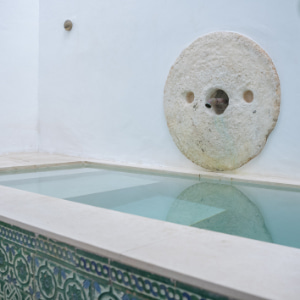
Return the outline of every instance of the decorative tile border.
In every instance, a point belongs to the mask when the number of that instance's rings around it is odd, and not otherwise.
[[[32,300],[36,299],[47,300],[119,300],[142,300],[151,299],[180,300],[225,300],[229,298],[198,288],[189,286],[158,275],[143,271],[73,247],[47,238],[8,224],[0,222],[0,300]]]

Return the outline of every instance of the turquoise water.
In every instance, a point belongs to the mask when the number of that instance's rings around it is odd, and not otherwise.
[[[267,186],[243,184],[226,184],[211,180],[209,181],[187,178],[147,174],[95,168],[71,169],[0,175],[0,184],[19,189],[67,200],[141,216],[225,233],[290,246],[300,248],[300,189],[271,188]]]

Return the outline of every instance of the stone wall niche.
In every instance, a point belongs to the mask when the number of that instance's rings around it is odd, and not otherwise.
[[[262,150],[270,133],[276,125],[280,107],[280,82],[274,64],[266,52],[252,40],[242,35],[231,32],[216,32],[201,37],[194,42],[181,53],[170,70],[165,86],[164,97],[164,106],[168,127],[175,143],[182,153],[193,162],[207,169],[215,171],[232,170],[240,167],[259,154]]]

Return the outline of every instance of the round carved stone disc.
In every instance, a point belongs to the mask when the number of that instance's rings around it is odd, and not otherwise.
[[[170,71],[165,85],[164,98],[164,106],[168,127],[175,143],[182,153],[193,162],[207,169],[214,170],[230,170],[238,168],[260,153],[263,148],[270,133],[276,124],[279,113],[280,103],[280,85],[278,76],[273,62],[263,49],[247,37],[231,32],[217,32],[200,37],[181,53]]]

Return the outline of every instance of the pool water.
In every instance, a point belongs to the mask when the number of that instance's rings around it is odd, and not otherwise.
[[[155,219],[176,223],[269,242],[300,248],[300,189],[272,188],[267,186],[236,183],[222,183],[211,180],[202,180],[179,177],[147,174],[108,169],[92,168],[76,168],[70,169],[10,174],[0,174],[0,185],[2,185],[71,201]]]

